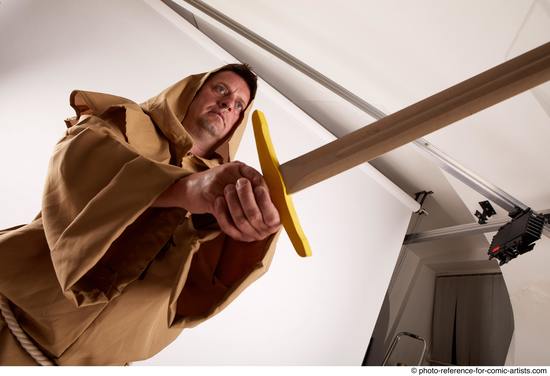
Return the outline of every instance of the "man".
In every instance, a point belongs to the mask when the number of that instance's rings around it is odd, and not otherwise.
[[[258,172],[242,163],[231,161],[241,136],[256,89],[256,78],[245,65],[227,65],[211,73],[189,76],[140,106],[127,99],[104,94],[79,91],[71,93],[71,104],[77,116],[67,121],[68,133],[56,146],[50,163],[40,215],[30,224],[0,232],[0,291],[21,327],[34,346],[55,364],[66,365],[90,364],[113,365],[149,358],[174,340],[183,328],[195,326],[220,311],[246,287],[266,271],[274,251],[275,235],[280,227],[278,214],[270,199],[266,184]],[[4,321],[0,320],[0,364],[37,364],[22,348]]]

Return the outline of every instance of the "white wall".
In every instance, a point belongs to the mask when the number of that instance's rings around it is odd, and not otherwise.
[[[415,270],[415,274],[410,286],[407,290],[406,297],[402,303],[402,311],[389,334],[390,343],[399,332],[408,332],[413,333],[425,339],[428,350],[429,348],[431,339],[433,306],[435,282],[435,272],[427,266],[420,263]],[[398,362],[409,365],[416,365],[422,351],[422,344],[419,340],[414,340],[408,337],[403,337],[389,360],[389,364],[394,364]],[[429,359],[429,353],[426,353],[426,359]]]
[[[534,250],[507,265],[502,267],[502,271],[510,297],[513,309],[515,321],[515,329],[506,363],[513,365],[550,365],[550,354],[548,343],[550,336],[550,327],[548,323],[548,316],[550,312],[550,278],[547,267],[550,263],[550,239],[544,236],[537,243]],[[514,44],[510,50],[510,54],[514,54],[528,46],[545,43],[550,40],[550,0],[535,0],[533,5]],[[545,112],[547,116],[543,126],[547,131],[550,120],[550,83],[534,88],[530,93],[540,106],[540,110]],[[547,193],[536,197],[523,198],[530,205],[539,210],[550,209],[550,197]],[[546,136],[544,148],[533,148],[533,143],[528,144],[543,161],[548,159],[548,138]],[[536,184],[545,187],[549,185],[540,178],[548,178],[548,174],[539,170],[526,169],[536,175]],[[523,183],[530,181],[526,178]]]
[[[205,324],[183,333],[175,343],[146,364],[361,364],[414,204],[369,166],[361,166],[295,195],[295,204],[313,248],[314,257],[300,260],[294,253],[286,236],[282,236],[270,272],[250,288],[226,310]],[[29,222],[39,210],[40,198],[48,157],[56,141],[64,132],[63,118],[72,115],[68,103],[69,92],[75,88],[113,93],[142,101],[189,73],[207,70],[233,60],[230,56],[218,48],[157,1],[124,1],[96,2],[60,0],[53,3],[24,0],[3,0],[0,6],[0,47],[2,51],[0,63],[0,150],[2,193],[0,200],[0,228]],[[272,125],[272,136],[282,162],[328,141],[332,137],[262,82],[256,105],[265,112]],[[239,157],[251,165],[257,166],[252,137],[248,128]]]
[[[548,266],[550,262],[550,239],[543,237],[536,245],[534,250],[521,256],[517,259],[502,267],[502,271],[510,297],[513,310],[515,329],[506,364],[513,365],[550,365],[550,352],[547,339],[550,338],[550,327],[548,323],[548,315],[550,311],[550,278],[548,272]]]
[[[435,279],[435,273],[411,248],[404,246],[394,272],[390,286],[387,292],[386,311],[379,313],[388,317],[379,317],[377,324],[371,357],[369,354],[369,365],[381,364],[384,357],[396,335],[400,332],[410,332],[422,337],[426,340],[429,352],[430,347]],[[403,335],[386,364],[393,365],[399,363],[413,365],[417,363],[422,351],[422,342]],[[426,352],[425,359],[429,359],[430,353]],[[382,335],[383,330],[384,340],[380,341]]]
[[[420,266],[420,259],[415,253],[410,251],[408,247],[404,246],[393,275],[392,278],[392,282],[387,292],[390,305],[388,319],[389,317],[390,326],[386,335],[386,342],[391,341],[395,333],[395,328],[407,304],[408,296],[416,281],[417,271]]]

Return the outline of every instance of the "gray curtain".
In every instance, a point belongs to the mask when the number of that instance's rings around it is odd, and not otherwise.
[[[482,274],[480,275],[445,276],[436,277],[432,333],[431,359],[441,362],[459,365],[504,365],[513,332],[513,315],[511,305],[504,281],[501,274]]]

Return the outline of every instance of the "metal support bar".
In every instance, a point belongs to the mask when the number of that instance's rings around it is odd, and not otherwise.
[[[496,231],[502,226],[509,222],[510,218],[503,218],[505,219],[494,220],[482,225],[478,223],[473,223],[453,226],[417,233],[406,234],[403,244],[405,245],[429,241],[433,241],[455,236],[459,236],[481,234]],[[550,238],[549,234],[547,224],[543,231],[543,234]],[[550,209],[540,211],[540,214],[550,214]]]
[[[234,20],[210,6],[199,0],[181,0],[230,29],[249,41],[275,56],[355,106],[374,118],[378,120],[386,116],[384,112],[367,102],[316,70]],[[511,210],[516,206],[524,210],[527,206],[502,190],[467,169],[427,141],[420,138],[412,143],[430,156],[446,171],[479,193],[507,211]],[[550,237],[550,226],[546,223],[544,234]],[[176,3],[171,0],[161,0],[170,6]]]
[[[486,181],[481,177],[465,168],[432,144],[422,138],[412,142],[434,160],[442,169],[502,208],[509,212],[518,207],[522,209],[529,207],[494,185]]]
[[[473,223],[453,226],[417,233],[406,234],[403,244],[405,245],[429,241],[438,240],[454,236],[467,235],[481,234],[495,231],[511,220],[509,219],[498,220],[490,221],[486,224],[481,225],[477,223]]]

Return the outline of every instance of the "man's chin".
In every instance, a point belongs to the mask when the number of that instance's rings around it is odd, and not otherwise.
[[[221,134],[223,133],[223,122],[215,121],[211,121],[204,119],[200,123],[200,129],[204,130],[210,136],[217,139],[221,138]]]

